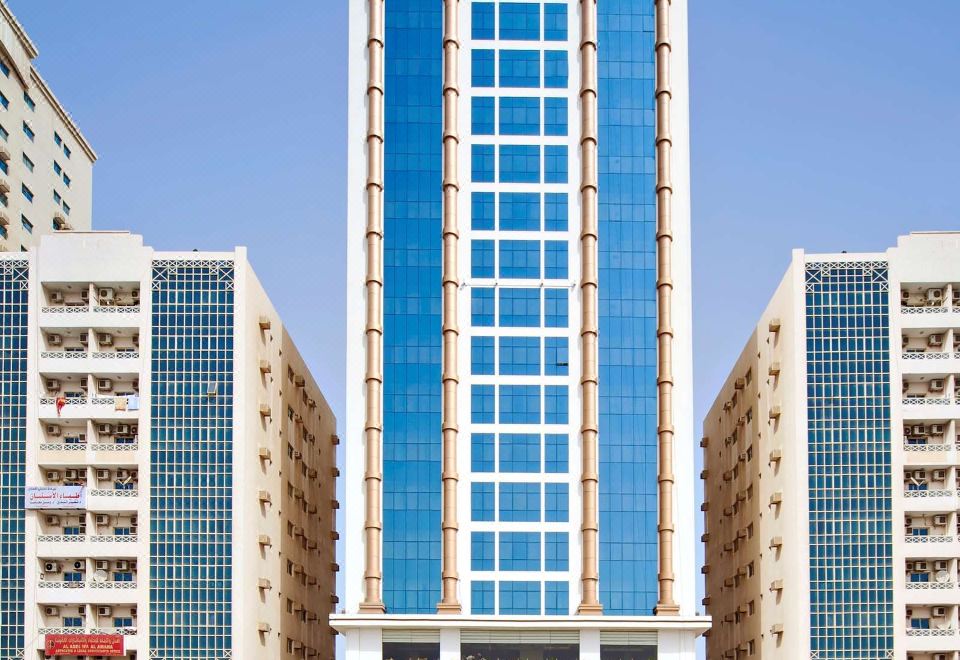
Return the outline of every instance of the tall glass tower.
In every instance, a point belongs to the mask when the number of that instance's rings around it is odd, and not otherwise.
[[[708,625],[695,611],[691,393],[686,1],[678,0],[351,0],[348,261],[347,559],[345,612],[332,621],[346,635],[349,658],[524,657],[536,649],[556,657],[692,657],[694,637]]]

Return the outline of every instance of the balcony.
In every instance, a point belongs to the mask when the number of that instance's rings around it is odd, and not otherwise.
[[[123,374],[138,373],[141,365],[139,352],[131,350],[119,351],[42,351],[40,355],[40,372],[53,374],[81,372],[86,373],[109,374]]]
[[[141,311],[139,304],[115,305],[93,305],[77,300],[72,300],[59,304],[50,304],[42,306],[40,310],[40,327],[61,327],[74,329],[137,323],[137,317]]]
[[[39,418],[47,420],[55,420],[59,418],[68,420],[103,419],[116,419],[135,420],[139,414],[140,402],[139,397],[121,396],[106,396],[100,395],[91,397],[66,397],[59,416],[56,409],[57,397],[53,396],[41,397],[39,401]]]
[[[958,500],[956,491],[944,488],[932,488],[923,490],[911,490],[905,489],[903,493],[905,510],[909,512],[916,511],[944,512],[958,509]]]
[[[951,626],[942,628],[906,628],[906,651],[918,651],[939,652],[946,648],[955,648],[960,642],[960,637],[956,628]]]
[[[956,602],[960,597],[960,591],[956,582],[951,579],[947,581],[913,582],[907,581],[905,585],[906,591],[905,600],[908,606],[919,605],[933,606],[945,602]]]

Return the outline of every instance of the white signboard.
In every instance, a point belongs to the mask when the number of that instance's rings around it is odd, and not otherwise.
[[[25,492],[25,508],[29,510],[45,509],[64,510],[86,509],[86,490],[84,486],[71,485],[69,486],[27,486]]]

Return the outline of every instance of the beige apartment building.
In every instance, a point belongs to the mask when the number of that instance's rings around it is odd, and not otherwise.
[[[334,657],[334,641],[327,619],[335,603],[336,420],[241,249],[228,252],[156,252],[128,232],[71,232],[48,235],[25,253],[0,254],[0,451],[3,457],[0,486],[0,566],[7,567],[0,593],[0,658],[80,657],[285,659]]]
[[[97,156],[76,125],[32,63],[39,51],[5,3],[0,0],[0,251],[22,251],[38,243],[41,236],[63,229],[85,230],[91,227],[92,205],[92,168]]]
[[[957,660],[960,655],[958,564],[960,557],[960,451],[960,232],[928,232],[901,237],[896,246],[882,253],[811,255],[798,250],[703,423],[704,480],[706,609],[714,621],[707,640],[708,658],[847,659]]]

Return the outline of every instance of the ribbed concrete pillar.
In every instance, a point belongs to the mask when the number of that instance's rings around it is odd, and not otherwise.
[[[383,247],[382,204],[383,190],[383,115],[384,90],[383,67],[384,39],[384,0],[368,0],[369,17],[368,48],[369,71],[367,97],[368,109],[367,156],[368,169],[366,186],[367,194],[367,221],[366,230],[367,250],[366,287],[367,305],[366,309],[365,434],[365,514],[364,527],[365,549],[364,598],[360,606],[360,612],[374,613],[386,611],[382,599],[382,560],[381,555],[382,533],[382,339],[383,335],[382,316],[383,281],[382,261]]]
[[[672,320],[672,208],[671,155],[672,144],[670,118],[671,105],[670,70],[671,45],[670,36],[670,16],[671,0],[656,0],[656,79],[657,238],[658,275],[657,279],[658,347],[658,419],[659,563],[657,615],[679,615],[679,607],[674,598],[674,555],[673,542],[674,528],[673,495],[674,484],[673,463],[674,429],[673,422],[673,377],[672,354],[673,335]]]
[[[577,614],[590,615],[602,613],[602,607],[599,601],[598,538],[598,418],[597,410],[598,364],[598,263],[597,248],[598,232],[597,207],[597,0],[580,0],[581,18],[580,52],[581,56],[581,88],[580,93],[582,113],[580,145],[582,166],[581,179],[581,298],[582,304],[581,335],[581,378],[582,412],[581,438],[582,456],[581,484],[582,490],[582,518],[581,531],[582,543],[581,600]]]
[[[457,254],[459,237],[457,211],[459,186],[458,179],[458,153],[459,139],[457,127],[459,94],[458,79],[459,38],[458,31],[459,0],[444,0],[444,32],[443,43],[444,65],[443,104],[443,187],[442,356],[442,590],[438,613],[457,614],[462,612],[458,594],[457,545],[458,523],[457,504],[458,469],[457,460],[458,421],[457,416],[457,391],[459,378],[457,360],[458,343],[457,300],[459,285]]]

